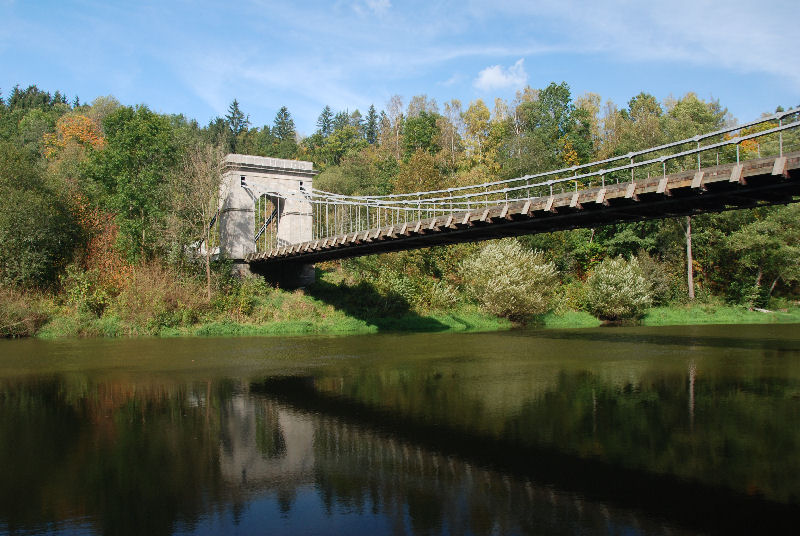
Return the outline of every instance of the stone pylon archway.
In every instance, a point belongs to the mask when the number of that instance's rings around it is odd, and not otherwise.
[[[226,166],[221,183],[223,194],[219,217],[220,253],[225,257],[234,260],[240,271],[250,271],[243,258],[256,251],[256,241],[254,232],[256,204],[259,198],[267,197],[277,209],[277,216],[274,222],[278,245],[289,245],[311,240],[313,236],[313,220],[311,204],[301,192],[311,190],[313,178],[316,174],[311,162],[281,159],[237,154],[228,154],[225,159]],[[279,283],[285,282],[287,286],[301,286],[314,281],[313,265],[299,265],[282,267],[280,274],[262,274]]]

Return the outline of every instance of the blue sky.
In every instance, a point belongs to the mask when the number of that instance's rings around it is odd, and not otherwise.
[[[311,134],[322,107],[365,111],[372,103],[381,110],[394,93],[409,98],[424,93],[442,103],[455,97],[465,104],[482,97],[490,106],[496,96],[509,100],[526,85],[539,89],[552,81],[567,81],[575,97],[590,90],[622,106],[642,90],[662,99],[695,91],[702,99],[717,98],[741,122],[780,106],[800,105],[800,50],[793,35],[800,15],[800,1],[676,0],[667,2],[626,0],[594,1],[439,1],[364,0],[317,2],[146,0],[132,1],[0,0],[0,88],[5,96],[13,86],[35,84],[48,91],[60,90],[85,102],[109,93],[125,104],[143,103],[162,113],[183,113],[203,124],[225,111],[235,97],[255,125],[271,124],[278,107],[287,105],[301,134]]]

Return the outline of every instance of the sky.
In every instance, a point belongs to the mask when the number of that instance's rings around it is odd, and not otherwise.
[[[621,107],[640,92],[651,93],[661,100],[694,92],[702,99],[717,99],[742,123],[777,108],[800,106],[800,50],[793,36],[800,13],[799,0],[675,0],[445,1],[351,0],[311,1],[227,0],[92,1],[0,0],[0,90],[5,97],[16,84],[61,92],[88,103],[98,96],[113,95],[125,105],[145,104],[161,113],[181,113],[203,124],[226,113],[235,98],[254,126],[271,125],[279,107],[288,106],[300,134],[312,134],[321,108],[366,112],[371,103],[380,111],[396,93],[407,103],[413,95],[425,94],[441,103],[456,98],[465,105],[481,97],[491,107],[496,97],[511,101],[523,87],[544,88],[551,82],[568,82],[574,98],[591,91]]]

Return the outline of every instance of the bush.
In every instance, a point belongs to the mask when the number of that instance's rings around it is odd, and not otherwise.
[[[550,308],[557,281],[557,272],[553,263],[546,262],[541,252],[525,250],[515,239],[505,239],[499,241],[491,242],[482,248],[478,254],[465,260],[461,265],[460,272],[469,293],[487,311],[495,315],[517,320],[530,316],[544,313]]]
[[[66,264],[79,237],[79,231],[63,194],[52,190],[46,186],[39,167],[27,157],[24,150],[12,146],[8,143],[0,142],[0,241],[0,283],[8,286],[45,287],[55,282],[60,271]]]
[[[99,271],[95,269],[89,270],[81,270],[76,264],[70,264],[60,278],[64,296],[68,304],[76,306],[79,311],[90,313],[99,318],[108,304],[110,298],[109,294],[99,281],[100,277]]]
[[[649,255],[646,251],[642,250],[637,256],[637,261],[643,275],[648,283],[652,300],[652,305],[657,306],[663,305],[679,299],[684,293],[681,292],[682,288],[680,280],[670,271],[670,267],[665,263]]]
[[[621,257],[616,258],[607,258],[599,264],[588,278],[585,298],[585,306],[588,311],[599,318],[609,320],[619,320],[640,317],[652,302],[649,285],[643,274],[638,262],[635,258],[628,261]]]
[[[42,301],[29,293],[25,294],[6,287],[0,287],[0,338],[33,336],[49,318]]]
[[[121,291],[115,303],[109,308],[111,313],[116,315],[123,324],[127,326],[130,332],[156,334],[163,328],[190,325],[198,321],[201,315],[209,311],[210,306],[206,298],[206,290],[203,284],[199,281],[168,270],[156,263],[151,263],[136,268],[127,284]]]

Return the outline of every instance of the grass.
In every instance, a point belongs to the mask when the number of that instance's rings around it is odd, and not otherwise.
[[[255,335],[278,336],[313,334],[341,335],[386,332],[465,332],[505,330],[513,327],[512,322],[485,312],[459,298],[432,306],[431,301],[405,297],[396,291],[379,287],[365,281],[348,283],[339,272],[320,273],[317,282],[306,290],[287,291],[273,288],[261,279],[253,278],[220,289],[213,300],[204,299],[202,285],[189,278],[175,277],[158,266],[142,266],[117,296],[106,295],[100,309],[88,297],[93,295],[83,291],[50,296],[0,289],[0,336],[38,336],[44,338],[82,337],[181,336],[232,336]],[[705,324],[800,323],[800,307],[794,306],[768,313],[712,302],[652,308],[637,323],[647,326]],[[531,325],[553,329],[597,327],[603,322],[586,312],[566,308],[532,318]],[[775,302],[774,307],[787,307],[789,302]]]
[[[9,288],[0,286],[0,337],[11,338],[33,336],[50,317],[49,305],[45,299],[35,293],[25,293]]]
[[[329,286],[324,288],[325,292],[286,291],[272,288],[256,279],[243,284],[232,292],[220,295],[210,303],[179,295],[175,298],[165,300],[177,292],[172,287],[158,293],[158,285],[143,285],[144,292],[132,286],[125,295],[111,302],[99,317],[79,303],[54,306],[46,324],[36,331],[36,336],[49,339],[70,337],[201,336],[284,336],[314,334],[342,335],[393,332],[493,331],[512,328],[511,322],[483,312],[474,306],[460,305],[451,310],[416,311],[394,297],[379,295],[369,288]]]
[[[382,332],[437,332],[441,331],[464,332],[491,331],[511,328],[511,323],[488,315],[470,311],[454,313],[440,313],[427,316],[409,315],[390,318],[376,318],[370,321],[349,317],[330,319],[278,320],[260,324],[242,322],[224,321],[205,323],[185,327],[165,328],[158,332],[160,336],[284,336],[315,334],[343,335],[354,334],[366,334]]]
[[[558,329],[565,328],[580,328],[597,327],[601,325],[602,321],[593,316],[589,313],[584,311],[567,311],[559,313],[551,312],[536,317],[534,324],[546,328]]]
[[[755,324],[778,323],[800,323],[800,308],[795,307],[787,310],[767,313],[749,310],[743,307],[724,305],[705,305],[698,304],[694,305],[660,307],[650,309],[641,320],[641,324],[647,326],[718,324]]]

